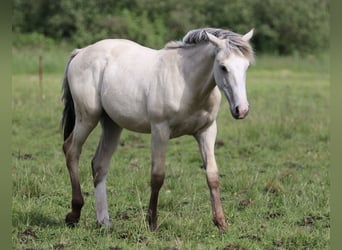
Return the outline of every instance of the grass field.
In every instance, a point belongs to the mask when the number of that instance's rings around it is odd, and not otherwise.
[[[13,50],[12,103],[12,177],[13,181],[12,222],[12,235],[13,249],[170,249],[223,249],[227,250],[260,249],[329,249],[330,218],[328,173],[330,161],[329,148],[329,61],[327,56],[278,58],[269,56],[257,56],[257,64],[248,71],[248,93],[251,111],[246,120],[236,121],[230,116],[227,101],[223,99],[218,121],[218,132],[216,152],[220,173],[222,204],[231,227],[221,236],[212,223],[209,194],[196,143],[191,137],[183,137],[170,141],[167,158],[166,180],[160,194],[159,211],[159,231],[151,234],[145,222],[145,213],[149,197],[149,181],[150,165],[149,136],[124,131],[120,145],[113,159],[107,183],[110,215],[115,229],[105,230],[97,227],[95,221],[95,209],[90,162],[98,142],[99,130],[95,130],[84,146],[80,166],[80,175],[85,201],[80,224],[72,230],[64,225],[64,218],[70,208],[71,188],[61,148],[62,140],[60,125],[62,106],[60,99],[63,70],[69,51],[65,50],[42,52],[44,65],[43,86],[44,98],[40,97],[36,64],[39,51],[31,50]]]

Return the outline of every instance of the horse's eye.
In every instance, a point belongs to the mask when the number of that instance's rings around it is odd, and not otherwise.
[[[228,71],[225,65],[220,65],[220,69],[224,72],[227,73]]]

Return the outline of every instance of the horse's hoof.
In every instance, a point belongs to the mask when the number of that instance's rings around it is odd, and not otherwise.
[[[65,220],[66,223],[68,227],[73,228],[77,225],[79,221],[79,217],[76,216],[71,212],[67,214]]]
[[[109,219],[110,218],[105,218],[102,220],[97,222],[97,225],[102,228],[111,229],[113,228],[113,226]]]
[[[218,227],[219,231],[219,233],[223,233],[227,230],[228,226],[225,222],[223,225],[219,225]]]
[[[214,224],[218,227],[220,233],[223,233],[228,227],[228,225],[224,219],[219,220],[213,219]]]
[[[150,231],[154,232],[158,230],[157,218],[152,219],[152,217],[149,212],[146,217],[146,222],[147,220],[150,230]]]
[[[154,225],[150,225],[150,231],[152,232],[156,232],[158,229],[159,228],[157,224],[152,224]]]

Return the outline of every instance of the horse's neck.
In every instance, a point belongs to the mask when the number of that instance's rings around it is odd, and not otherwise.
[[[189,48],[182,50],[183,56],[181,57],[183,69],[184,78],[186,82],[192,90],[195,95],[199,98],[204,98],[209,95],[215,86],[213,75],[213,67],[215,58],[214,55],[214,47],[210,44],[201,44],[203,45],[198,45],[192,48]]]

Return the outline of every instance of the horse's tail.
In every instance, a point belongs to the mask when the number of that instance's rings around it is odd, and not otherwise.
[[[71,54],[70,58],[68,62],[65,70],[62,88],[62,100],[64,104],[64,107],[62,119],[62,126],[64,137],[64,141],[67,139],[72,132],[74,128],[75,124],[75,114],[74,103],[70,90],[68,76],[68,72],[69,66],[73,58],[79,53],[80,49],[75,49]]]

